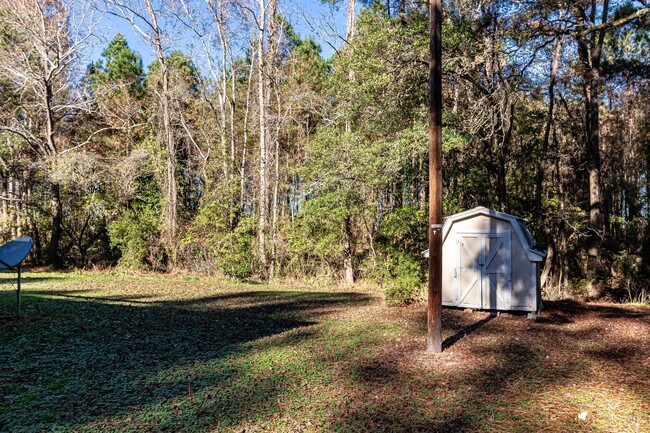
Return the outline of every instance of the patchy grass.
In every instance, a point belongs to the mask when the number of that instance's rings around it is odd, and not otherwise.
[[[237,284],[213,280],[179,277],[29,273],[24,280],[24,320],[13,320],[14,293],[7,283],[0,287],[0,392],[0,432],[219,432],[224,431],[447,432],[528,432],[533,431],[650,432],[650,308],[563,302],[551,303],[536,323],[521,317],[491,317],[484,313],[443,310],[445,350],[440,356],[424,355],[425,314],[423,305],[398,308],[384,306],[379,298],[367,293]],[[578,418],[581,412],[588,412],[585,421]]]

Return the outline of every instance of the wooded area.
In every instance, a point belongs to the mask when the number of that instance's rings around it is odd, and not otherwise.
[[[427,247],[428,141],[427,131],[428,5],[418,1],[323,1],[347,12],[347,25],[332,57],[325,59],[317,43],[296,33],[279,0],[178,0],[173,2],[110,0],[0,0],[0,235],[4,241],[26,233],[34,238],[33,264],[60,267],[120,266],[144,270],[217,272],[241,279],[316,278],[347,282],[363,279],[381,284],[395,301],[407,301],[418,295],[426,265],[420,253]],[[609,296],[618,300],[648,302],[650,269],[650,141],[649,6],[647,1],[544,0],[527,2],[454,0],[445,2],[443,26],[443,172],[445,216],[480,205],[524,217],[538,244],[548,252],[542,278],[549,295]],[[106,28],[105,20],[124,22],[143,38],[154,61],[147,66],[122,36]],[[98,43],[104,47],[99,60],[90,58]]]

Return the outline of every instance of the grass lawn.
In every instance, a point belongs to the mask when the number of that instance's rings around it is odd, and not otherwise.
[[[537,323],[520,316],[508,317],[444,309],[443,318],[444,354],[425,356],[425,307],[420,305],[398,308],[384,306],[378,296],[362,292],[238,284],[214,280],[176,277],[27,273],[24,280],[24,320],[12,320],[15,293],[11,284],[0,285],[0,428],[0,432],[218,432],[222,431],[451,432],[568,432],[650,432],[650,307],[561,302],[549,303]],[[586,420],[577,416],[586,411]]]

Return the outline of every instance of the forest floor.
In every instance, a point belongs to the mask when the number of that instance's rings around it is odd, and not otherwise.
[[[536,323],[521,316],[499,316],[448,309],[443,310],[444,353],[434,356],[425,354],[425,306],[387,307],[376,294],[335,289],[238,284],[219,280],[183,277],[94,274],[27,273],[24,280],[24,319],[12,319],[15,293],[8,283],[0,287],[0,432],[219,432],[223,431],[452,432],[650,432],[650,307],[561,301],[549,303]]]

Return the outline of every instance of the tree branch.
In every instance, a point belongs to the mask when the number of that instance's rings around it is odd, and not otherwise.
[[[620,18],[616,20],[600,24],[592,27],[588,29],[583,30],[577,33],[577,37],[583,37],[591,33],[598,31],[622,26],[638,18],[641,18],[649,14],[650,14],[650,7],[645,7],[647,8],[640,9],[633,13],[625,17]]]

